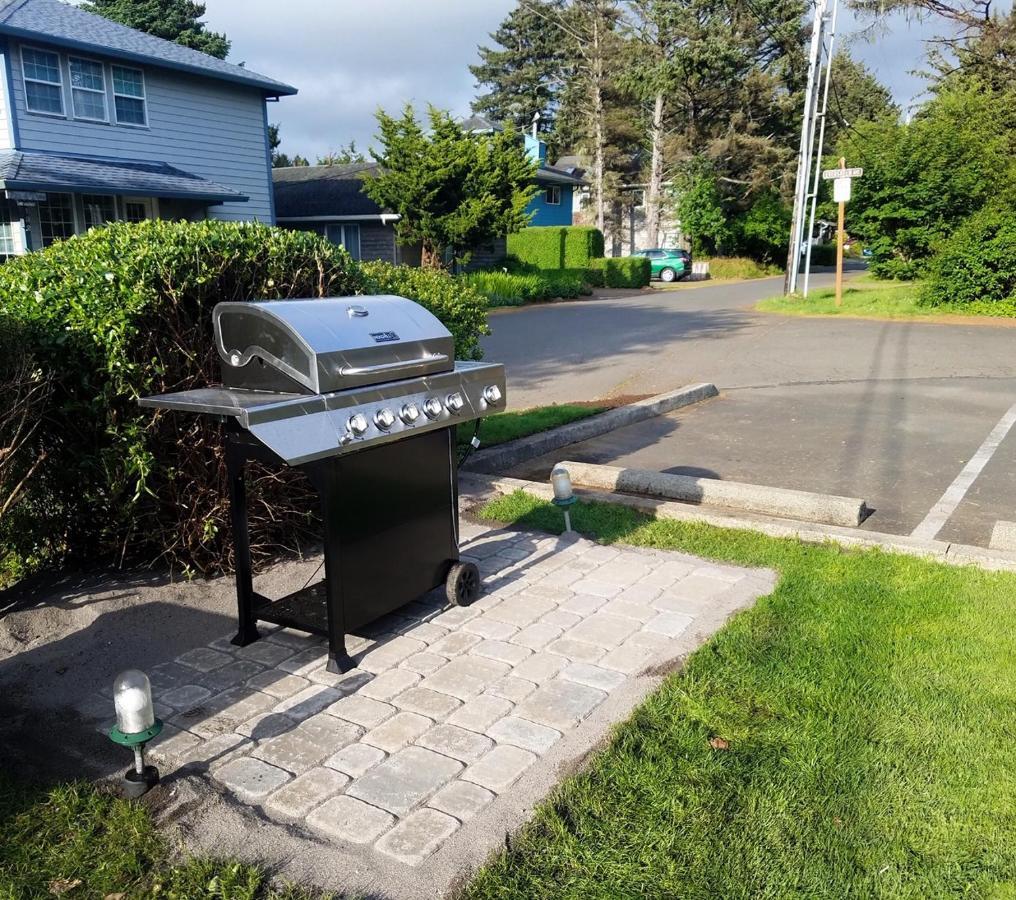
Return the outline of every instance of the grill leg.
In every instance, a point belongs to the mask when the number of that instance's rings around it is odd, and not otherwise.
[[[254,611],[252,577],[252,566],[250,553],[246,490],[244,475],[244,459],[241,451],[227,435],[226,446],[226,458],[229,487],[235,559],[235,577],[238,611],[238,631],[231,643],[238,646],[246,646],[260,638]]]
[[[324,527],[325,592],[327,605],[329,650],[326,670],[332,673],[343,673],[355,667],[356,663],[348,653],[345,644],[345,614],[340,573],[341,521],[343,515],[348,515],[348,509],[343,509],[339,489],[340,474],[338,460],[324,460],[314,471],[315,479],[321,501]]]

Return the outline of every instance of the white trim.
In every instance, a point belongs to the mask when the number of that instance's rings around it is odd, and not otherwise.
[[[25,111],[35,115],[45,115],[54,117],[67,118],[67,100],[65,88],[63,81],[64,76],[62,55],[58,52],[30,45],[20,44],[19,49],[21,68],[21,76],[24,95]],[[29,79],[26,74],[24,54],[26,49],[32,52],[50,55],[57,58],[57,70],[60,76],[60,82],[49,82],[35,78]],[[29,80],[33,83],[60,87],[61,112],[56,112],[49,110],[32,110],[29,105],[28,86]]]
[[[149,128],[149,119],[147,105],[147,87],[144,70],[133,66],[129,66],[116,63],[110,65],[110,76],[113,98],[113,114],[117,125],[138,128]],[[115,86],[116,82],[114,72],[117,68],[127,71],[136,72],[141,75],[141,97],[130,94],[118,93]],[[132,100],[141,100],[144,117],[144,122],[140,123],[134,122],[122,122],[119,118],[116,106],[116,100],[119,97]]]
[[[401,221],[401,214],[386,213],[378,215],[334,215],[291,217],[277,217],[277,222],[313,222],[317,223],[342,222],[379,222],[386,224]]]
[[[101,60],[90,58],[85,56],[68,54],[65,59],[67,67],[68,85],[70,96],[70,117],[76,120],[109,124],[109,100],[107,92],[106,66]],[[71,67],[74,60],[100,66],[102,82],[102,89],[75,87]],[[103,109],[103,118],[96,118],[77,114],[74,103],[74,94],[76,90],[92,94],[101,94]]]

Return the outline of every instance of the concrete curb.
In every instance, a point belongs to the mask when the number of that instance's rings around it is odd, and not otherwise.
[[[661,394],[550,430],[476,452],[467,461],[462,470],[493,474],[571,444],[602,435],[616,429],[717,396],[719,392],[714,384],[701,383],[683,387],[677,390]]]
[[[796,539],[808,543],[837,543],[844,546],[865,549],[878,548],[891,552],[931,559],[951,565],[973,565],[989,571],[1016,571],[1016,553],[933,540],[915,539],[905,535],[860,531],[850,528],[746,515],[728,515],[721,512],[701,510],[681,503],[580,489],[576,493],[584,499],[635,508],[663,519],[710,524],[718,527],[759,532],[771,537]],[[547,501],[553,497],[551,485],[511,478],[463,474],[460,480],[460,497],[481,500],[498,493],[505,494],[520,490]]]
[[[869,512],[864,499],[852,498],[682,475],[670,474],[647,470],[565,461],[559,464],[569,471],[573,483],[592,488],[719,506],[731,509],[825,524],[845,526],[858,526]]]
[[[988,547],[993,550],[1012,551],[1016,550],[1016,522],[1012,522],[1000,520],[995,523]]]

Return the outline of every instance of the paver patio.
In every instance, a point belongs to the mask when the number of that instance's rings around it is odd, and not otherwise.
[[[373,888],[388,896],[441,893],[451,883],[448,874],[466,871],[503,843],[505,829],[528,818],[529,810],[658,682],[671,663],[702,643],[732,614],[772,589],[773,573],[714,564],[678,553],[601,546],[573,535],[555,537],[462,524],[463,554],[478,563],[485,580],[484,595],[470,607],[448,607],[438,591],[369,626],[348,642],[358,668],[338,676],[327,673],[324,639],[267,626],[262,640],[245,648],[232,647],[226,634],[150,672],[166,727],[151,749],[165,776],[186,766],[225,789],[235,801],[350,854],[361,871],[404,873]],[[103,704],[91,696],[80,708],[101,709]]]

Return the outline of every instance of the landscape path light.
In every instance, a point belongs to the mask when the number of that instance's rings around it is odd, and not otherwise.
[[[570,475],[567,469],[561,466],[556,466],[551,473],[551,482],[553,489],[553,503],[563,509],[565,524],[565,533],[572,532],[569,507],[575,503],[577,499],[573,493]]]
[[[146,674],[138,670],[126,670],[118,675],[114,682],[114,704],[118,723],[108,732],[111,741],[134,750],[135,764],[123,775],[122,790],[126,797],[138,798],[159,782],[159,773],[156,767],[144,764],[144,746],[162,731],[163,723],[155,717],[150,682]]]

